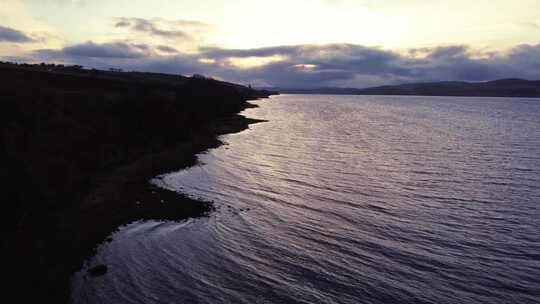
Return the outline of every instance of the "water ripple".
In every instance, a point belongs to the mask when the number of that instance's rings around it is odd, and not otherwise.
[[[115,234],[111,243],[104,244],[91,262],[108,264],[111,271],[101,278],[88,279],[81,270],[73,279],[73,298],[75,303],[450,303],[538,303],[540,293],[540,100],[491,98],[328,96],[303,96],[285,95],[258,102],[261,107],[247,110],[245,115],[270,121],[252,126],[248,131],[223,137],[228,145],[200,155],[201,166],[162,176],[154,182],[164,187],[216,202],[218,210],[209,217],[179,223],[146,221],[128,225]]]

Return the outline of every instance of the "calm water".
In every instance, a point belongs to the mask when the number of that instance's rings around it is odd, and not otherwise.
[[[540,303],[540,99],[284,95],[256,102],[262,107],[245,111],[245,115],[270,121],[250,126],[250,130],[222,138],[228,144],[200,156],[201,164],[189,170],[165,175],[154,181],[162,186],[215,202],[218,210],[209,217],[180,223],[148,221],[128,225],[115,234],[112,242],[102,246],[91,264],[102,263],[109,265],[109,272],[103,277],[87,279],[80,273],[74,277],[72,294],[76,303],[488,303]]]

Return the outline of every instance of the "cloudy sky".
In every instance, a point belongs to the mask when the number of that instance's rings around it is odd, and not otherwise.
[[[248,0],[201,0],[195,1],[167,0],[0,0],[0,60],[24,62],[51,62],[83,65],[89,67],[162,72],[188,75],[198,73],[222,79],[261,86],[306,87],[331,86],[356,87],[424,81],[456,80],[479,81],[510,77],[540,79],[540,0],[384,0],[276,0],[270,1]]]

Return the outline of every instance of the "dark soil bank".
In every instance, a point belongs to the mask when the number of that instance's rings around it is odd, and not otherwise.
[[[71,274],[79,269],[95,247],[119,226],[140,219],[168,219],[177,220],[210,212],[212,206],[151,186],[147,181],[156,175],[193,165],[196,161],[196,154],[220,144],[216,137],[220,134],[242,131],[253,121],[236,114],[248,105],[247,100],[267,97],[271,92],[257,91],[241,86],[200,77],[187,78],[178,76],[142,73],[120,73],[8,65],[0,64],[1,97],[0,102],[0,156],[1,168],[0,177],[3,187],[2,237],[6,279],[13,285],[8,290],[15,293],[18,302],[66,303],[69,299],[69,282]]]

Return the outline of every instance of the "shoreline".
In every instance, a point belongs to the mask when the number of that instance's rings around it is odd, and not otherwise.
[[[121,226],[139,220],[178,220],[205,215],[213,210],[212,203],[198,201],[151,184],[150,180],[161,174],[187,168],[197,163],[197,154],[220,145],[219,135],[239,132],[260,121],[244,117],[238,113],[255,105],[247,101],[270,97],[274,92],[254,90],[243,86],[207,78],[132,72],[112,73],[104,71],[46,71],[34,66],[0,66],[0,77],[5,83],[0,114],[0,161],[4,165],[0,177],[5,189],[4,193],[5,205],[2,248],[7,259],[8,292],[21,302],[68,303],[70,299],[72,274],[81,270],[86,260],[94,254],[96,248]]]
[[[192,218],[206,216],[214,210],[213,203],[190,198],[183,194],[168,190],[152,184],[150,180],[165,173],[183,170],[196,165],[198,161],[197,155],[224,144],[217,138],[221,135],[238,133],[248,129],[251,124],[265,122],[261,120],[250,119],[238,114],[231,117],[224,118],[198,133],[186,142],[168,148],[162,151],[144,156],[129,165],[119,168],[104,178],[98,187],[86,195],[80,206],[64,212],[61,216],[72,220],[61,231],[70,232],[62,237],[66,242],[71,239],[77,241],[69,243],[70,258],[68,264],[64,259],[64,265],[70,265],[68,269],[64,269],[63,277],[67,279],[69,289],[66,295],[71,303],[71,282],[74,273],[84,269],[84,265],[93,256],[100,245],[109,240],[110,235],[123,226],[141,220],[159,220],[180,221]],[[66,286],[65,282],[59,286],[55,282],[52,287]],[[246,102],[246,108],[257,106]],[[95,219],[99,219],[99,224],[95,225]],[[69,277],[65,277],[66,273],[69,268]]]

